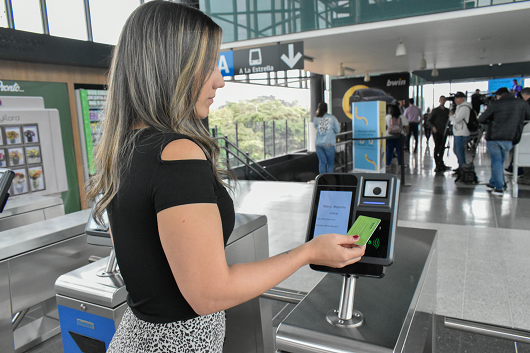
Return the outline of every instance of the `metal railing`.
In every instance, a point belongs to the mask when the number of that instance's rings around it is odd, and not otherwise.
[[[353,135],[353,131],[347,131],[335,135],[340,141],[336,143],[336,146],[345,146],[344,151],[343,157],[342,172],[346,173],[350,171],[349,165],[353,160],[353,145],[354,141],[376,140],[399,139],[401,148],[400,158],[401,170],[400,172],[401,176],[400,180],[402,186],[407,186],[405,184],[404,161],[404,142],[405,140],[403,135],[395,136],[374,137],[368,138],[351,138],[344,140],[342,140],[343,135],[346,138]],[[350,158],[348,158],[348,151],[352,152]]]
[[[258,176],[264,180],[271,181],[279,181],[275,177],[256,161],[249,156],[249,154],[244,152],[240,149],[233,143],[229,140],[227,136],[218,136],[213,138],[215,138],[220,148],[225,151],[226,160],[225,164],[227,169],[230,169],[230,155],[242,163],[247,168],[254,172]],[[218,143],[220,140],[224,141],[224,145]],[[230,149],[233,149],[237,152],[234,152]],[[242,159],[239,155],[243,155]]]
[[[233,143],[236,147],[247,146],[243,148],[247,150],[254,159],[265,159],[305,149],[307,145],[307,120],[302,114],[299,120],[275,120],[255,122],[237,123],[218,126],[216,124],[211,130],[212,137],[223,136],[227,136]]]

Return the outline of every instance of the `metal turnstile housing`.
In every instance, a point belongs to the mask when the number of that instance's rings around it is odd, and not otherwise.
[[[107,259],[103,259],[63,275],[57,281],[55,286],[61,324],[64,353],[77,352],[69,349],[75,343],[71,331],[77,339],[93,345],[104,343],[103,349],[107,347],[127,307],[125,286],[120,276],[101,277],[96,275],[106,266]],[[224,348],[225,352],[254,352],[267,353],[273,351],[272,313],[270,301],[256,298],[226,311],[227,319],[226,339]],[[225,249],[228,265],[253,261],[267,258],[269,254],[267,220],[265,216],[236,214],[236,224]],[[101,332],[97,327],[102,327]]]
[[[326,314],[333,309],[338,309],[342,283],[342,275],[328,273],[315,288],[308,294],[279,326],[276,335],[276,347],[280,352],[303,353],[337,353],[354,352],[359,353],[424,352],[424,347],[429,346],[436,295],[436,230],[397,227],[396,231],[395,252],[395,262],[386,269],[386,275],[381,279],[362,277],[357,280],[354,308],[363,313],[365,321],[362,326],[353,328],[336,327],[326,322]]]

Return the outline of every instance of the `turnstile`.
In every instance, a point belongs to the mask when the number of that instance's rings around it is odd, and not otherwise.
[[[358,353],[395,352],[431,352],[433,314],[435,309],[436,287],[436,230],[397,227],[396,231],[395,248],[395,257],[393,265],[387,268],[385,276],[380,279],[362,277],[357,279],[353,308],[363,313],[365,322],[356,328],[330,324],[326,317],[330,310],[338,309],[343,280],[341,275],[329,273],[321,281],[298,305],[278,327],[276,335],[276,348],[282,352],[300,353],[304,352],[319,353],[330,352],[337,353],[354,352]]]
[[[104,256],[109,253],[105,249],[88,244],[85,232],[86,221],[90,211],[85,210],[22,226],[0,232],[0,352],[4,353],[23,352],[51,337],[59,333],[59,322],[56,309],[54,284],[57,278],[63,274],[86,264],[91,255]],[[33,215],[39,212],[45,214],[48,207],[53,214],[57,211],[64,212],[62,204],[55,204],[53,198],[40,197],[39,205],[44,207],[37,208],[20,204],[7,210],[7,215],[16,208],[19,212],[11,213],[22,215],[26,214]],[[37,308],[39,305],[42,309],[31,315],[24,316],[29,308]],[[14,215],[13,220],[21,220]]]
[[[60,197],[42,196],[36,196],[32,195],[21,198],[10,198],[6,204],[4,211],[0,215],[0,232],[26,225],[47,220],[65,215],[63,201]]]
[[[89,348],[91,353],[104,353],[126,309],[126,291],[121,276],[117,274],[103,275],[109,259],[105,258],[59,277],[55,285],[56,291],[64,353],[87,352]],[[272,313],[270,301],[256,298],[226,311],[227,319],[226,339],[224,348],[225,352],[259,352],[267,353],[273,351]],[[228,264],[256,261],[268,257],[268,241],[267,220],[265,216],[236,214],[236,223],[225,250]],[[95,238],[95,242],[102,240]]]

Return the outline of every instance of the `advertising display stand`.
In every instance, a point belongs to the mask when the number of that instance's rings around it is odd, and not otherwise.
[[[10,168],[15,174],[10,190],[10,199],[6,206],[7,212],[0,216],[0,230],[5,230],[59,216],[64,215],[64,209],[61,193],[68,190],[68,186],[59,114],[57,109],[45,109],[43,97],[22,97],[0,96],[0,168]]]
[[[75,92],[79,131],[83,162],[84,177],[86,182],[95,172],[93,164],[94,154],[94,147],[98,144],[102,134],[102,124],[104,117],[104,107],[106,103],[107,95],[107,91],[103,90],[94,90],[78,89]]]
[[[6,97],[0,96],[1,103],[0,108],[0,167],[7,167],[15,172],[11,193],[13,198],[29,195],[38,196],[48,195],[53,196],[60,196],[60,193],[67,190],[67,181],[62,138],[58,110],[45,108],[43,99],[39,97]]]
[[[384,139],[376,140],[369,139],[374,138],[384,137],[385,133],[385,125],[386,103],[383,101],[371,101],[369,102],[354,102],[351,107],[353,126],[353,139],[366,138],[366,140],[355,140],[353,146],[353,164],[355,172],[366,172],[385,173],[385,159],[386,143]]]

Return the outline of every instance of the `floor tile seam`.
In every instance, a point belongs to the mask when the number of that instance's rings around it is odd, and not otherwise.
[[[504,260],[504,257],[502,257],[504,270],[504,274],[505,274],[502,279],[504,290],[504,292],[507,298],[508,305],[510,317],[511,326],[515,328],[514,311],[515,308],[512,308],[512,300],[510,300],[510,289],[506,280],[508,278],[507,273],[508,269]]]
[[[475,225],[465,225],[453,223],[443,223],[429,222],[425,222],[421,221],[423,222],[417,222],[420,223],[417,227],[410,225],[405,225],[405,227],[416,228],[420,228],[436,230],[441,232],[443,227],[449,225],[459,227],[467,230],[469,231],[465,234],[470,236],[469,230],[470,228],[477,227],[477,226]],[[399,222],[416,222],[413,220],[399,220]],[[491,227],[483,226],[479,226],[478,227],[483,228],[489,228]],[[511,228],[500,228],[500,230],[503,229],[513,229]],[[398,226],[400,226],[399,224],[398,222]]]
[[[462,296],[461,315],[463,318],[464,316],[464,311],[466,299],[467,276],[468,268],[467,270],[468,265],[468,261],[469,245],[470,237],[468,236],[466,240],[466,254],[465,258],[464,275],[463,293]]]

